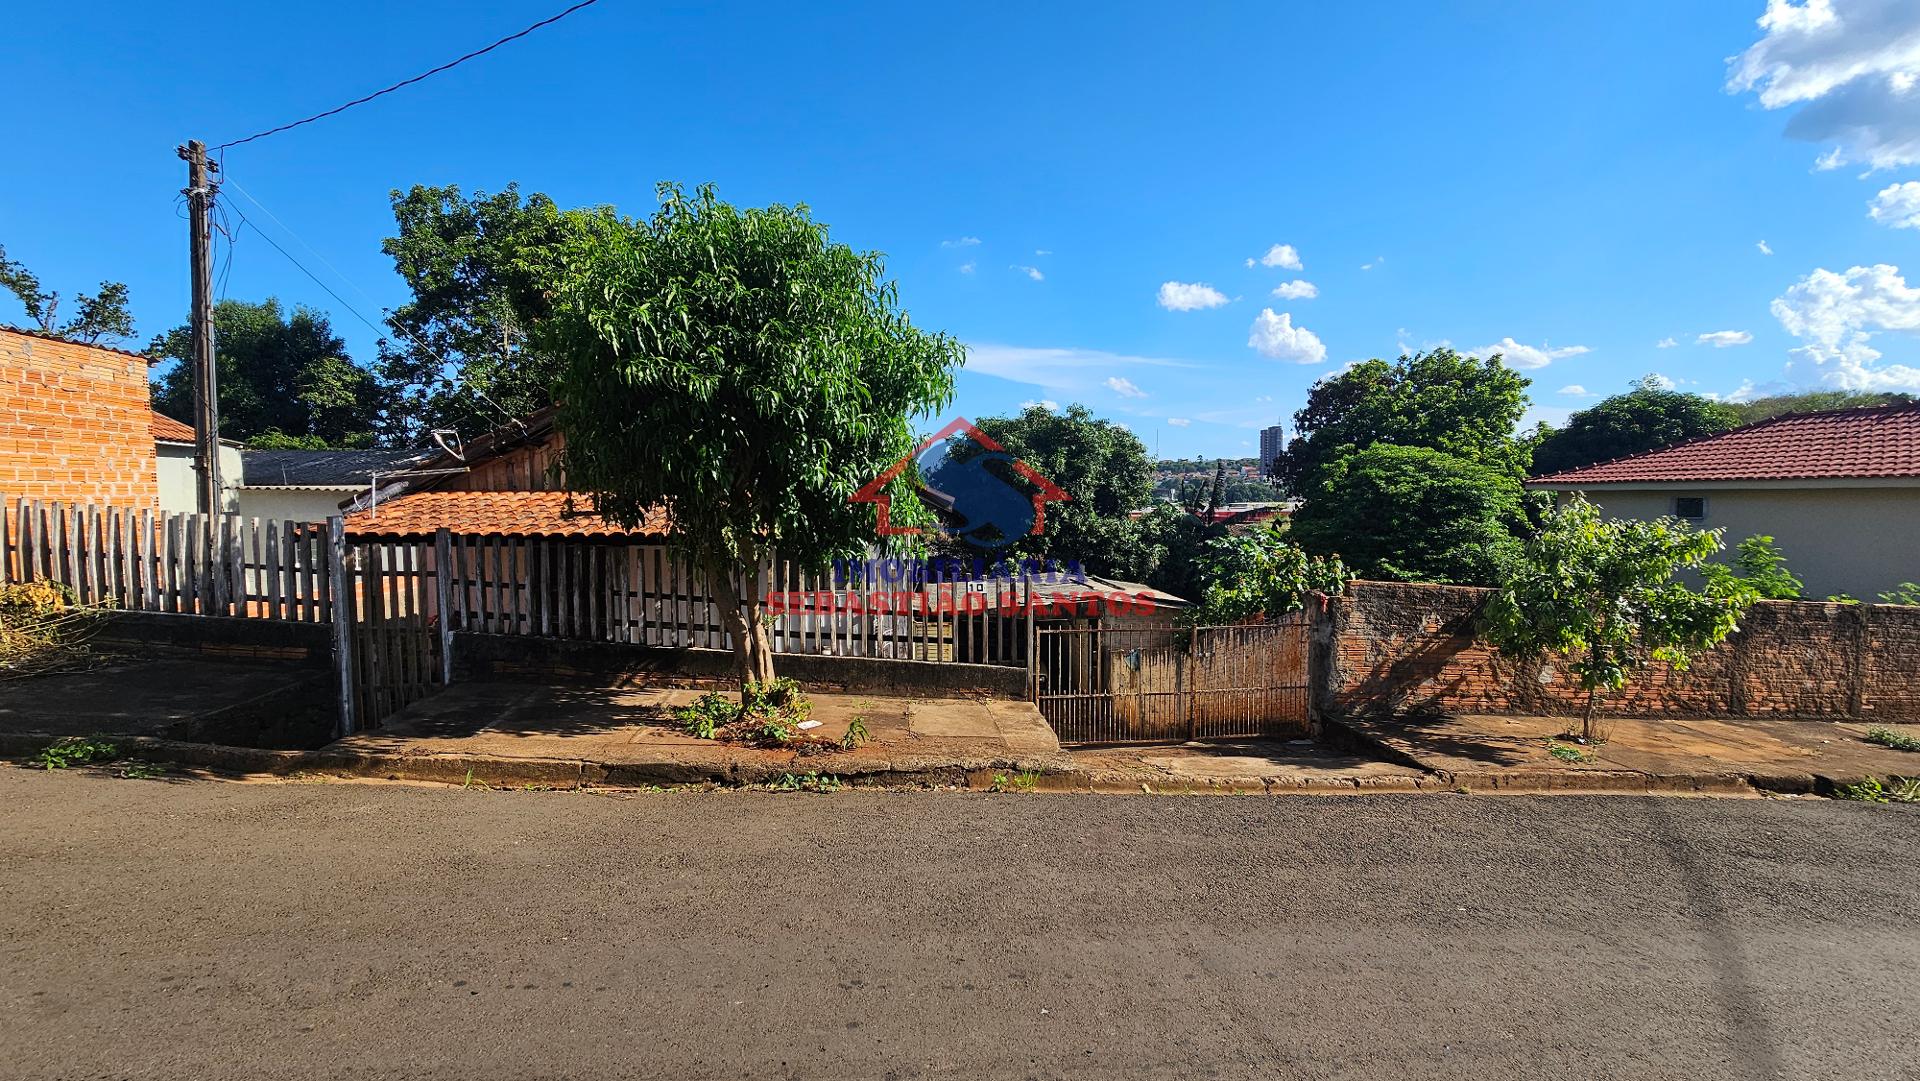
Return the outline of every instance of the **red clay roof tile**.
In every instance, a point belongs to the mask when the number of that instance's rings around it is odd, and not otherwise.
[[[350,535],[408,537],[430,536],[443,526],[456,534],[473,535],[591,537],[665,534],[665,512],[654,512],[640,528],[630,530],[613,525],[588,510],[585,497],[555,491],[424,491],[410,493],[349,515],[344,524]]]
[[[152,434],[155,441],[190,443],[195,442],[195,432],[192,426],[156,411],[152,411]]]
[[[1879,478],[1920,478],[1920,404],[1784,415],[1724,433],[1598,464],[1530,479],[1528,487],[1567,489],[1584,485]]]

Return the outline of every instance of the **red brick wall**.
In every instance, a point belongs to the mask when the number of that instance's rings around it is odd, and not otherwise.
[[[70,343],[0,328],[0,502],[30,499],[154,506],[158,499],[156,466],[145,358],[130,353]]]
[[[1743,616],[1741,629],[1720,647],[1696,657],[1684,672],[1657,665],[1603,700],[1605,711],[1627,715],[1803,717],[1920,720],[1920,607],[1760,601]],[[1574,714],[1583,709],[1586,698],[1558,658],[1524,664],[1503,656],[1473,635],[1487,591],[1461,587],[1361,582],[1331,601],[1320,628],[1324,675],[1319,684],[1320,707],[1333,714],[1506,713]]]

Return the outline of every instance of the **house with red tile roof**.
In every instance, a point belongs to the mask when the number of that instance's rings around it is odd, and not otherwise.
[[[1529,480],[1529,489],[1566,494],[1579,492],[1610,516],[1640,518],[1676,516],[1702,528],[1722,528],[1728,548],[1750,535],[1771,535],[1812,599],[1842,593],[1868,601],[1901,582],[1920,581],[1920,404],[1783,415],[1725,433]]]
[[[420,460],[411,468],[384,476],[346,510],[345,524],[348,535],[362,539],[429,539],[442,527],[456,535],[593,539],[663,536],[667,529],[664,514],[655,515],[635,529],[621,528],[592,513],[588,499],[568,491],[558,465],[564,438],[555,425],[556,411],[549,407],[467,443],[445,442],[440,454]]]

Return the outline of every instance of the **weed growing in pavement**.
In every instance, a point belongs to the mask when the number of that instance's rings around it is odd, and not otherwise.
[[[1920,739],[1882,727],[1876,727],[1868,730],[1864,737],[1865,741],[1901,751],[1912,752],[1920,752]]]
[[[1025,771],[1014,774],[997,773],[989,790],[999,792],[1011,791],[1024,792],[1032,792],[1036,789],[1039,775],[1036,771]]]
[[[811,770],[798,774],[787,772],[767,787],[774,791],[792,792],[797,791],[822,792],[836,792],[846,787],[845,782],[835,774],[821,774]]]
[[[789,678],[780,678],[766,684],[748,681],[737,704],[724,694],[712,692],[702,695],[691,704],[674,710],[675,719],[688,734],[701,739],[733,738],[757,744],[786,745],[800,736],[799,725],[809,719],[812,707],[795,681]]]
[[[1555,741],[1550,741],[1547,745],[1547,753],[1552,757],[1560,761],[1579,764],[1590,763],[1596,760],[1596,756],[1592,752],[1573,746]]]
[[[111,760],[119,756],[118,746],[110,742],[82,737],[66,737],[45,748],[30,760],[35,765],[48,770],[63,769]]]
[[[1869,776],[1857,783],[1838,785],[1835,795],[1839,799],[1873,803],[1920,803],[1920,778],[1890,777],[1884,784],[1879,777]]]
[[[120,778],[140,780],[155,779],[165,775],[168,771],[166,764],[135,760],[123,764],[116,773]]]
[[[872,739],[865,723],[866,718],[864,714],[855,714],[851,719],[847,729],[841,740],[842,749],[851,751]]]

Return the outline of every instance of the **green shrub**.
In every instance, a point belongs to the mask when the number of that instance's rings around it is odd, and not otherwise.
[[[1920,739],[1882,727],[1876,727],[1869,730],[1863,737],[1866,741],[1900,751],[1920,752]]]
[[[119,756],[119,749],[115,744],[101,740],[78,737],[66,737],[43,749],[30,761],[46,770],[63,769],[100,762],[109,761]]]

